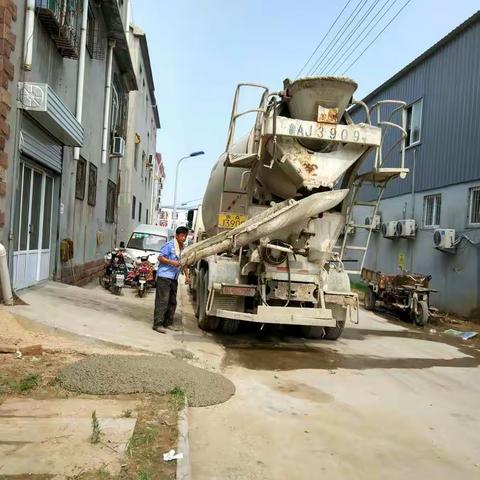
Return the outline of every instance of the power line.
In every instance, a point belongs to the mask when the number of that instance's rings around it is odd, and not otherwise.
[[[337,16],[335,20],[330,27],[326,33],[322,38],[311,55],[297,74],[296,78],[298,78],[307,66],[310,61],[314,56],[337,22],[345,10],[352,0],[348,0],[347,2],[341,11]]]
[[[375,8],[381,0],[375,0],[370,6],[359,21],[354,26],[352,31],[348,34],[346,36],[342,43],[333,51],[325,61],[324,65],[320,72],[320,66],[317,71],[321,74],[325,71],[326,73],[328,68],[332,62],[336,62],[337,58],[337,54],[342,51],[343,47],[351,40],[353,35],[357,29],[361,26],[362,22],[367,19],[370,14]]]
[[[363,0],[358,3],[347,19],[337,32],[334,37],[325,48],[322,53],[308,73],[310,75],[315,72],[318,67],[323,61],[325,57],[328,53],[330,48],[338,38],[342,38],[344,30],[349,27],[352,22],[357,16],[363,8],[367,0]]]
[[[388,4],[390,8],[385,11],[375,23],[367,32],[357,43],[356,46],[352,45],[354,47],[346,57],[340,57],[336,60],[332,66],[332,75],[335,75],[337,71],[341,68],[368,37],[374,29],[381,21],[397,1],[398,0],[387,0],[377,13],[370,21],[355,39],[354,44],[357,40],[361,36],[384,9]]]
[[[408,0],[400,9],[395,15],[385,26],[377,35],[367,46],[345,70],[342,74],[343,75],[357,62],[370,47],[380,36],[397,17],[412,0]]]

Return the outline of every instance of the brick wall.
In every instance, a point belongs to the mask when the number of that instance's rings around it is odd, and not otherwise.
[[[13,81],[14,75],[14,64],[10,61],[15,49],[16,38],[12,31],[12,23],[16,21],[17,9],[13,0],[0,0],[0,199],[9,194],[5,180],[5,171],[8,167],[9,161],[8,155],[5,151],[5,145],[10,137],[10,126],[7,120],[7,114],[11,109],[13,104],[12,96],[8,91],[9,83]],[[0,228],[4,226],[5,222],[5,212],[0,208]]]
[[[62,264],[61,273],[61,281],[68,284],[80,286],[85,285],[100,274],[103,270],[105,260],[101,259],[88,262],[82,265],[70,265],[70,263],[66,263]]]

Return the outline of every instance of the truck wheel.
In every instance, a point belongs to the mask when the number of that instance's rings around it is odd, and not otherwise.
[[[300,332],[302,337],[312,339],[320,339],[324,337],[324,331],[325,327],[311,326],[300,326]]]
[[[202,288],[199,292],[199,299],[198,303],[199,307],[198,317],[198,323],[199,327],[203,330],[215,330],[219,327],[220,320],[218,317],[212,316],[207,315],[206,311],[208,296],[208,271],[201,274],[202,281],[201,279]]]
[[[341,335],[344,329],[345,325],[345,321],[337,321],[337,325],[334,327],[325,327],[325,334],[324,338],[328,340],[337,340]]]
[[[237,332],[240,325],[240,321],[239,320],[229,319],[223,319],[221,330],[223,333],[232,335],[236,333]]]
[[[411,318],[417,326],[423,326],[427,324],[429,317],[429,311],[427,302],[423,301],[419,301],[417,304],[417,311],[416,313],[412,311],[411,314]]]
[[[200,306],[201,301],[201,297],[203,289],[202,278],[203,280],[203,272],[200,270],[197,277],[196,278],[196,293],[194,301],[194,306],[195,306],[194,310],[195,316],[198,320],[199,316]]]
[[[372,311],[375,309],[376,301],[376,295],[372,288],[368,287],[365,293],[364,301],[364,305],[366,310]]]

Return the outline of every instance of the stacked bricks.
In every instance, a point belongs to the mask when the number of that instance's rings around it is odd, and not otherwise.
[[[14,78],[14,66],[10,59],[15,48],[16,38],[12,31],[12,22],[16,21],[17,9],[13,0],[0,0],[0,198],[4,197],[7,193],[7,186],[5,182],[5,171],[8,167],[8,156],[5,150],[5,146],[10,137],[10,126],[7,120],[7,116],[12,107],[12,95],[8,92],[9,84]],[[0,209],[0,227],[3,227],[5,223],[5,212]]]

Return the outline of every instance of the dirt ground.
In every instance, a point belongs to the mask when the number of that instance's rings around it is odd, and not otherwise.
[[[54,335],[26,328],[19,320],[9,313],[0,310],[0,321],[2,328],[0,335],[0,345],[14,345],[18,347],[42,344],[44,351],[42,355],[18,357],[15,353],[0,354],[0,405],[8,398],[23,398],[45,399],[96,398],[91,395],[80,395],[62,388],[56,378],[61,368],[89,355],[103,353],[132,354],[131,350],[112,347],[103,344],[71,338],[65,335]],[[152,480],[163,480],[176,479],[176,462],[163,462],[163,453],[177,446],[177,413],[182,406],[183,396],[176,392],[170,395],[156,395],[144,394],[103,396],[100,398],[137,400],[137,407],[135,413],[137,420],[134,432],[128,444],[126,456],[119,475],[114,477],[104,470],[82,472],[73,478],[80,480],[109,480],[113,478],[121,480],[133,479]],[[1,476],[2,479],[15,479],[26,478],[34,480],[54,478],[48,475],[27,475],[25,476]],[[125,411],[125,418],[134,414],[130,411]]]

